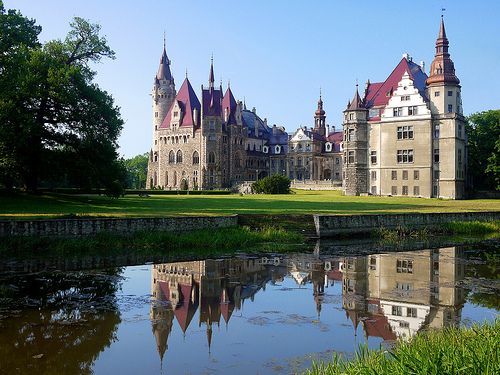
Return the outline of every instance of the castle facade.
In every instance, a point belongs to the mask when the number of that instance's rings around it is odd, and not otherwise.
[[[187,76],[177,93],[165,47],[153,85],[153,141],[148,167],[147,188],[180,189],[213,189],[230,188],[245,181],[254,181],[271,174],[282,174],[297,182],[328,182],[341,187],[346,195],[359,195],[363,194],[461,199],[465,194],[466,166],[466,144],[465,121],[462,110],[461,89],[448,49],[449,45],[442,19],[434,58],[427,76],[423,63],[418,64],[406,53],[385,81],[372,83],[368,80],[361,96],[358,89],[343,114],[342,132],[327,125],[321,93],[314,116],[314,127],[300,127],[290,136],[283,127],[271,126],[234,97],[230,87],[223,92],[222,85],[215,87],[213,60],[210,68],[207,88],[202,86],[199,100]]]

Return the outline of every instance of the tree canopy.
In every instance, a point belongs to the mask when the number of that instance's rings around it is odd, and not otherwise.
[[[484,189],[489,190],[495,189],[500,190],[500,110],[491,110],[487,111],[475,113],[468,117],[467,131],[468,139],[468,169],[471,176],[474,188],[480,190]]]
[[[125,159],[124,163],[127,174],[126,181],[126,187],[134,189],[145,189],[146,184],[148,161],[149,157],[149,153],[144,153],[136,156],[129,159]]]
[[[114,59],[115,55],[104,37],[100,36],[100,26],[76,17],[70,25],[71,29],[64,40],[55,40],[42,44],[37,40],[42,28],[16,10],[5,10],[1,0],[0,1],[0,183],[8,187],[19,186],[32,191],[36,190],[40,183],[62,186],[106,187],[123,178],[124,174],[117,152],[117,139],[124,124],[112,97],[93,82],[96,73],[91,68],[90,64],[99,62],[104,58]]]

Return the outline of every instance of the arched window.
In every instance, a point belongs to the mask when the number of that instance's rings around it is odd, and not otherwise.
[[[175,154],[173,150],[172,149],[169,153],[169,162],[170,164],[175,163]]]
[[[169,185],[168,184],[168,171],[166,171],[165,174],[165,186]]]
[[[177,173],[178,172],[174,171],[173,184],[174,187],[177,186]]]
[[[199,164],[200,158],[199,160],[199,155],[197,151],[196,150],[193,154],[192,163],[195,164]]]
[[[182,151],[180,150],[178,150],[177,155],[177,160],[176,158],[177,163],[182,163],[183,159],[182,161],[183,154],[182,156]]]
[[[214,152],[210,152],[208,155],[208,163],[212,164],[215,163],[215,154]]]

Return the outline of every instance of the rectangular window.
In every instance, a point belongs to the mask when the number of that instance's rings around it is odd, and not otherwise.
[[[371,151],[371,164],[377,164],[377,151]]]
[[[448,97],[454,96],[453,95],[453,91],[449,90],[448,93]]]
[[[410,106],[412,107],[408,107],[408,115],[410,115],[408,116],[417,115],[418,107],[416,106]]]
[[[391,172],[391,179],[393,180],[397,180],[397,172],[398,171],[394,170],[392,171]]]
[[[437,139],[439,138],[440,134],[440,126],[439,124],[435,124],[434,127],[434,138]]]
[[[377,260],[377,258],[375,257],[370,257],[370,270],[376,270]]]
[[[414,186],[413,189],[413,195],[415,196],[419,196],[420,194],[419,190],[419,186]]]
[[[439,97],[440,96],[440,92],[438,91],[437,90],[434,94],[435,97]]]
[[[372,180],[376,180],[377,179],[377,175],[376,171],[371,171],[371,178]]]
[[[408,273],[412,274],[413,272],[413,261],[411,260],[401,259],[397,259],[397,273]]]
[[[407,317],[411,317],[416,318],[417,316],[417,309],[415,308],[407,308]]]
[[[348,151],[348,162],[349,164],[354,163],[354,151]]]
[[[398,140],[405,139],[413,139],[413,126],[400,126],[398,127],[397,128],[397,138]]]
[[[458,164],[461,169],[462,166],[462,150],[460,149],[458,149]]]
[[[434,157],[433,158],[435,163],[439,163],[439,149],[434,149],[434,154],[433,152]]]
[[[401,101],[408,101],[410,100],[410,96],[408,95],[404,96],[401,96]]]
[[[404,180],[408,180],[408,172],[407,170],[403,170],[402,173],[402,179]]]
[[[398,316],[402,316],[402,306],[392,306],[392,315]]]
[[[350,141],[355,141],[354,129],[348,129],[348,136],[347,140]]]
[[[404,321],[400,321],[399,323],[399,327],[402,328],[409,328],[409,322]]]
[[[413,150],[411,149],[409,150],[397,150],[397,163],[413,163],[414,159],[414,157]]]
[[[434,178],[435,180],[439,180],[440,176],[440,174],[439,170],[435,170],[434,173]]]
[[[393,115],[394,117],[398,117],[402,116],[402,107],[396,107],[398,108],[393,108]]]
[[[433,196],[436,197],[439,195],[439,190],[437,185],[434,185],[433,188]]]
[[[371,186],[371,193],[372,195],[376,195],[377,193],[377,187],[375,186]]]
[[[415,170],[414,173],[414,180],[419,180],[419,170]]]
[[[338,165],[340,164],[340,158],[335,158],[335,164]]]
[[[452,113],[453,111],[453,106],[454,105],[450,104],[448,106],[448,113]]]
[[[462,136],[462,126],[459,122],[458,127],[458,137],[461,138]]]
[[[397,196],[397,186],[392,186],[391,189],[391,195],[395,196],[396,194]]]
[[[408,186],[403,186],[402,189],[402,195],[403,195],[407,196],[408,194]]]

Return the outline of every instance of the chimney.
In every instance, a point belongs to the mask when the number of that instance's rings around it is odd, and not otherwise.
[[[256,113],[256,108],[254,107],[253,106],[252,111],[255,115]]]
[[[328,123],[326,126],[327,130],[326,128],[326,136],[328,137],[330,133],[330,126]]]
[[[425,73],[425,62],[423,61],[420,62],[421,71]]]

